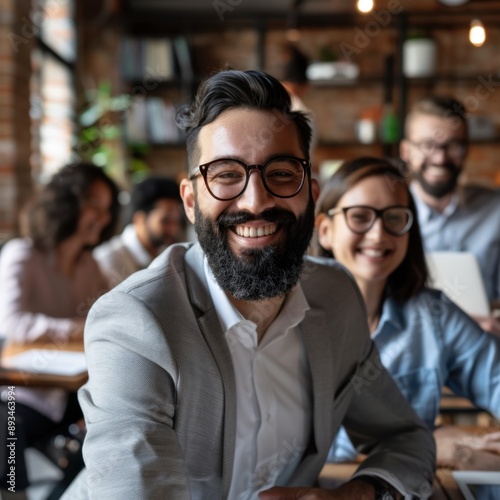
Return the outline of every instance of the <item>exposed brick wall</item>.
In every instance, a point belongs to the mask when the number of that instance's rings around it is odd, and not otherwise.
[[[26,22],[30,14],[30,0],[0,0],[0,241],[16,233],[19,209],[31,194],[32,186],[30,171],[30,148],[31,138],[29,109],[30,103],[30,77],[31,73],[30,52],[34,42],[26,30]]]
[[[434,29],[431,33],[437,44],[438,61],[437,66],[439,75],[456,76],[456,79],[431,79],[424,81],[408,81],[408,106],[420,98],[433,93],[453,95],[465,104],[469,115],[479,117],[486,116],[493,120],[497,137],[500,136],[500,115],[494,111],[500,109],[500,51],[500,28],[489,24],[487,28],[487,42],[479,49],[472,46],[468,40],[468,32],[466,28]],[[380,106],[383,101],[383,84],[375,81],[342,85],[311,85],[303,98],[306,105],[314,112],[320,143],[355,142],[355,125],[363,110]],[[381,29],[378,35],[370,38],[366,46],[351,55],[352,61],[360,67],[360,79],[383,75],[385,55],[396,54],[399,31],[394,27]],[[499,162],[500,146],[491,142],[486,144],[475,144],[471,147],[465,168],[467,180],[489,185],[500,184],[500,169]],[[354,45],[355,27],[328,29],[303,29],[298,46],[312,61],[317,60],[320,48],[327,45],[343,59],[342,42]],[[267,33],[266,60],[266,70],[279,77],[285,56],[283,51],[286,41],[283,30],[272,30]],[[374,146],[325,145],[318,148],[315,155],[316,162],[329,158],[338,159],[368,154],[382,154],[382,148]],[[396,108],[398,107],[398,89],[394,88],[394,97]]]
[[[492,86],[485,98],[475,99],[480,78],[500,80],[497,72],[500,65],[500,27],[487,23],[487,43],[480,50],[470,45],[466,27],[435,28],[430,31],[438,45],[438,69],[441,74],[457,76],[456,80],[431,80],[427,82],[410,82],[408,90],[408,105],[428,93],[450,93],[470,104],[467,108],[469,113],[476,116],[493,116],[497,134],[500,135],[500,117],[491,110],[500,109],[500,89]],[[365,109],[380,107],[384,91],[382,82],[366,82],[339,87],[311,85],[303,99],[305,103],[315,114],[319,139],[322,144],[315,153],[316,160],[346,158],[367,154],[383,154],[387,150],[379,145],[354,145],[356,122]],[[236,69],[250,69],[258,66],[258,30],[247,28],[235,29],[228,25],[214,27],[214,32],[189,33],[195,67],[199,75],[204,75],[227,64]],[[117,89],[127,89],[126,85],[117,81],[117,54],[109,52],[117,49],[118,26],[109,21],[105,29],[88,26],[93,33],[84,37],[82,77],[96,80],[106,74]],[[352,55],[352,61],[359,65],[361,78],[382,76],[385,56],[396,53],[399,34],[396,25],[386,28],[382,27],[374,36],[371,30],[368,43]],[[363,31],[372,17],[361,19],[359,26],[313,29],[303,27],[299,47],[312,61],[316,59],[321,46],[329,45],[338,53],[340,60],[345,55],[342,50],[342,42],[355,45],[356,28]],[[471,147],[466,169],[467,179],[488,184],[500,184],[497,160],[500,146],[489,143]],[[265,40],[265,69],[279,78],[286,55],[284,48],[286,44],[285,33],[283,29],[268,29]],[[154,148],[147,154],[147,160],[154,170],[166,173],[183,173],[183,151],[170,148]],[[411,3],[411,9],[439,9],[436,0],[425,0]],[[172,89],[153,92],[170,100]],[[394,94],[396,110],[399,106],[397,88]],[[380,9],[386,8],[389,2],[381,2]],[[345,8],[352,3],[345,1]],[[344,141],[345,145],[334,145]]]

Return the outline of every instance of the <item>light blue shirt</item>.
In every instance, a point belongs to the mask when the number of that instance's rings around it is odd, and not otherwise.
[[[416,204],[419,222],[425,251],[467,251],[476,255],[480,266],[488,296],[491,301],[500,298],[500,192],[477,186],[467,186],[460,189],[453,198],[442,214],[433,210],[417,196],[412,184],[412,191]]]
[[[426,289],[403,304],[388,298],[384,303],[381,318],[373,339],[379,350],[382,362],[418,415],[432,430],[439,411],[442,387],[447,386],[457,395],[469,399],[477,406],[489,411],[498,418],[500,414],[500,338],[486,333],[442,292],[430,289]],[[328,461],[349,461],[358,456],[343,427],[329,453]]]

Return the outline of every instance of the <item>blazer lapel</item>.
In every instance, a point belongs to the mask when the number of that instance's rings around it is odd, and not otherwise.
[[[333,388],[334,382],[332,379],[333,367],[330,366],[332,361],[329,346],[325,346],[325,327],[325,315],[323,311],[316,309],[312,309],[306,312],[306,318],[302,325],[303,335],[311,374],[313,395],[313,441],[317,451],[324,447],[324,436],[328,436],[328,413],[325,409],[325,404],[331,404],[333,400]]]
[[[204,255],[198,243],[186,252],[186,276],[190,298],[193,305],[199,309],[198,325],[205,340],[219,369],[224,389],[224,412],[225,418],[223,451],[223,493],[222,498],[227,498],[231,482],[234,457],[236,426],[236,394],[235,379],[231,355],[208,289],[203,264]]]

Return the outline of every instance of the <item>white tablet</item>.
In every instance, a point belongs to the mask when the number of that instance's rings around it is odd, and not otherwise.
[[[500,499],[500,471],[452,471],[452,474],[461,492],[466,500],[496,500]]]
[[[489,316],[491,312],[488,298],[478,262],[476,257],[472,253],[466,252],[446,252],[430,252],[426,253],[426,259],[430,275],[430,286],[441,290],[454,302],[462,309],[470,315],[483,316]]]

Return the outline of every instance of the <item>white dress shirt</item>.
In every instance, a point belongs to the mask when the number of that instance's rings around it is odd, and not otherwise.
[[[312,422],[312,410],[310,373],[300,330],[300,325],[309,307],[299,284],[287,296],[280,312],[259,343],[256,324],[242,317],[215,281],[205,258],[205,271],[211,296],[230,349],[235,373],[237,400],[236,440],[232,480],[229,495],[229,500],[241,500],[256,499],[259,491],[287,482],[300,460],[309,440]]]
[[[117,235],[95,248],[93,254],[103,272],[108,278],[110,287],[113,287],[135,272],[145,268],[150,264],[153,258],[141,243],[137,235],[135,225],[129,224],[124,229],[121,234]]]

